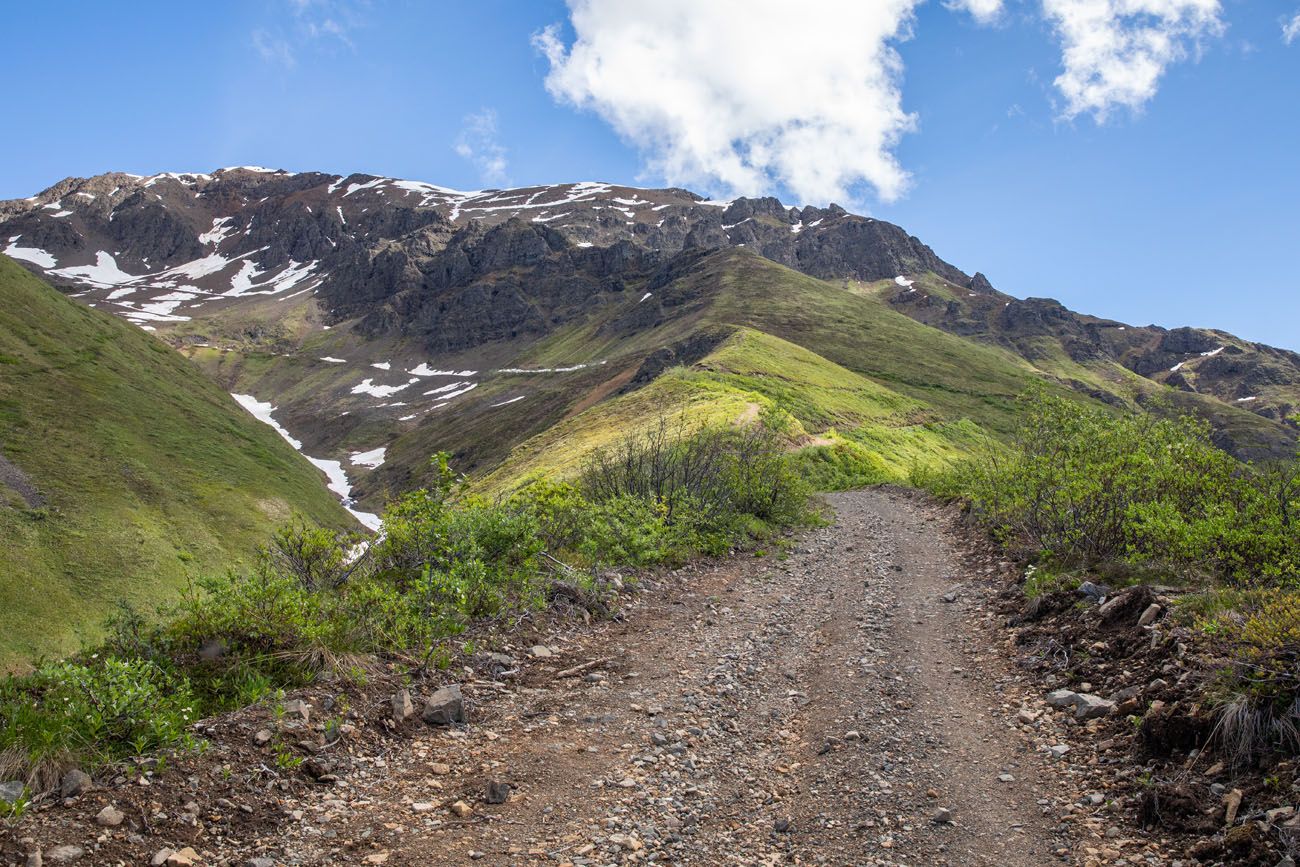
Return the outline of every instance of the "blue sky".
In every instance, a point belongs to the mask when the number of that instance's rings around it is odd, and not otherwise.
[[[789,202],[834,200],[900,224],[964,270],[981,270],[1004,292],[1056,297],[1075,309],[1141,324],[1210,326],[1300,350],[1300,215],[1300,0],[1142,0],[1149,15],[1095,19],[1079,10],[1120,5],[1076,0],[826,0],[787,19],[780,0],[636,3],[629,0],[418,2],[412,0],[270,0],[264,3],[8,4],[8,134],[0,138],[0,198],[27,196],[64,177],[118,169],[140,173],[248,164],[343,173],[362,171],[470,188],[593,179],[645,185],[673,183],[711,194],[770,192]]]

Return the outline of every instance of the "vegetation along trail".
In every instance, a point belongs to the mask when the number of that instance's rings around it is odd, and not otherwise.
[[[964,579],[958,545],[942,512],[921,498],[887,488],[832,495],[835,523],[807,534],[787,560],[749,556],[674,574],[638,597],[625,620],[551,640],[555,655],[534,648],[500,687],[485,679],[466,684],[470,724],[460,729],[413,727],[411,736],[347,789],[316,789],[257,851],[295,852],[301,863],[329,863],[343,841],[354,841],[357,863],[599,864],[647,861],[700,864],[734,863],[1032,865],[1057,862],[1069,849],[1044,816],[1047,763],[1008,726],[1017,704],[1002,692],[1012,683],[995,657],[996,630],[968,600],[979,598],[978,581]]]

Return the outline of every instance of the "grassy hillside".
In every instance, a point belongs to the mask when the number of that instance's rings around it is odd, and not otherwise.
[[[938,466],[963,453],[979,433],[976,425],[949,420],[924,402],[904,395],[785,340],[747,328],[738,329],[708,356],[691,366],[670,369],[645,387],[597,404],[562,421],[520,445],[481,485],[488,491],[504,490],[532,476],[572,476],[592,450],[613,445],[629,433],[647,429],[666,419],[670,425],[696,426],[744,423],[762,412],[780,412],[793,444],[814,453],[829,451],[852,454],[871,463],[876,481],[903,480],[916,465]]]
[[[73,650],[82,635],[91,635],[120,598],[142,603],[173,593],[188,577],[221,571],[248,557],[274,524],[297,512],[331,526],[352,526],[351,520],[325,488],[321,475],[270,429],[242,411],[229,396],[165,344],[118,319],[70,301],[7,258],[0,256],[0,540],[0,665],[11,666],[36,656]]]

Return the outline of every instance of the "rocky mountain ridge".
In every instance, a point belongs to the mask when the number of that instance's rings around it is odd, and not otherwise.
[[[206,173],[123,174],[66,179],[32,198],[0,202],[0,250],[90,306],[113,312],[184,350],[230,391],[240,393],[311,452],[344,461],[376,506],[383,487],[405,485],[423,448],[469,448],[464,429],[489,424],[473,442],[486,470],[508,448],[594,401],[642,386],[671,365],[691,364],[720,339],[717,326],[740,325],[735,316],[714,322],[708,334],[696,333],[721,281],[738,279],[743,253],[828,283],[947,333],[1008,351],[1026,369],[1099,400],[1122,405],[1166,393],[1178,407],[1208,415],[1225,430],[1223,444],[1250,458],[1288,450],[1295,434],[1287,427],[1300,402],[1300,355],[1209,330],[1138,327],[1072,312],[1050,299],[1019,299],[996,290],[982,274],[967,275],[898,226],[831,206],[791,208],[772,198],[713,201],[681,189],[644,189],[592,182],[470,192],[395,178],[234,167]],[[817,327],[792,324],[765,330],[821,353]],[[384,448],[409,438],[406,468],[382,468]],[[852,345],[831,352],[837,362],[869,373],[873,363],[852,364]],[[790,292],[769,269],[774,293]],[[481,441],[498,437],[501,444],[484,452]],[[917,346],[885,348],[905,356]],[[781,294],[759,302],[781,307]]]

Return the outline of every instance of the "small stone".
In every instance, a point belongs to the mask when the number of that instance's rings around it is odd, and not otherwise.
[[[430,771],[435,775],[446,775],[451,773],[451,768],[448,764],[441,762],[434,762],[430,764]]]
[[[121,825],[125,819],[125,814],[120,810],[110,805],[103,808],[96,816],[95,820],[98,825],[102,827],[116,827]]]
[[[0,802],[10,803],[11,804],[20,800],[23,796],[26,790],[25,782],[19,781],[6,781],[0,783]]]
[[[45,859],[52,863],[59,864],[71,863],[79,859],[85,855],[85,851],[82,847],[74,845],[62,845],[48,851],[45,855]]]
[[[1048,705],[1054,708],[1063,708],[1075,706],[1078,694],[1070,690],[1060,689],[1052,692],[1047,695],[1045,700]]]
[[[174,850],[169,848],[162,848],[155,853],[151,859],[150,863],[151,867],[163,867],[174,852]]]
[[[958,592],[954,591],[947,592],[940,597],[942,602],[947,603],[955,603],[958,598]]]
[[[436,804],[432,802],[416,802],[411,805],[412,811],[416,813],[424,813],[431,812],[436,809]]]
[[[511,787],[509,783],[498,781],[490,781],[487,787],[487,791],[485,800],[489,804],[504,804],[509,798],[511,791]]]
[[[644,848],[644,844],[636,836],[621,834],[614,834],[609,837],[610,842],[614,843],[627,851],[635,852]]]
[[[1037,713],[1028,708],[1021,708],[1018,712],[1016,718],[1018,722],[1024,725],[1029,725],[1034,723],[1039,718]]]
[[[473,811],[469,804],[462,800],[458,800],[451,805],[450,809],[457,817],[466,818],[470,816]]]
[[[1068,745],[1062,744],[1058,744],[1050,747],[1048,751],[1051,756],[1055,759],[1062,759],[1071,749]]]
[[[276,867],[276,863],[275,860],[269,857],[253,857],[248,860],[245,867]]]
[[[414,715],[415,711],[411,696],[410,691],[406,689],[402,689],[391,697],[392,719],[398,723],[402,723]]]
[[[1080,720],[1086,720],[1108,716],[1115,708],[1115,704],[1097,696],[1085,693],[1076,695],[1076,704],[1075,717]]]
[[[385,864],[390,859],[390,853],[386,851],[369,854],[364,859],[364,863],[375,865]]]
[[[255,733],[254,738],[255,743],[259,746],[264,746],[272,741],[274,736],[272,730],[264,728]]]
[[[185,847],[180,850],[172,853],[164,863],[168,867],[193,867],[199,860],[199,855],[192,847]]]
[[[785,833],[789,832],[791,825],[791,820],[786,817],[778,817],[774,822],[774,829],[776,833]]]
[[[91,788],[93,783],[89,775],[79,769],[71,769],[64,774],[60,783],[60,797],[65,798],[76,797]]]
[[[547,647],[543,645],[535,645],[527,650],[530,657],[535,658],[542,659],[551,657],[553,655],[551,650]]]
[[[1230,826],[1234,824],[1243,799],[1243,792],[1239,789],[1233,789],[1222,799],[1225,806],[1225,817],[1224,824]]]
[[[1151,624],[1162,612],[1162,606],[1156,603],[1152,603],[1143,611],[1139,618],[1138,623],[1138,627],[1145,627]]]
[[[28,854],[25,860],[25,867],[43,867],[43,857],[40,849],[36,848]]]
[[[425,722],[431,725],[447,725],[466,722],[462,695],[458,684],[450,684],[439,689],[430,697],[423,710],[422,717]]]
[[[283,708],[285,719],[297,720],[305,723],[310,720],[311,706],[305,701],[301,699],[294,699],[284,703]]]
[[[998,776],[998,781],[1004,783],[1010,783],[1015,781],[1015,777],[1008,773],[1003,773]]]
[[[941,806],[935,813],[931,821],[936,824],[953,824],[953,815],[951,810]]]
[[[1141,687],[1135,685],[1119,690],[1110,696],[1110,701],[1119,704],[1127,702],[1138,697],[1141,693]]]

